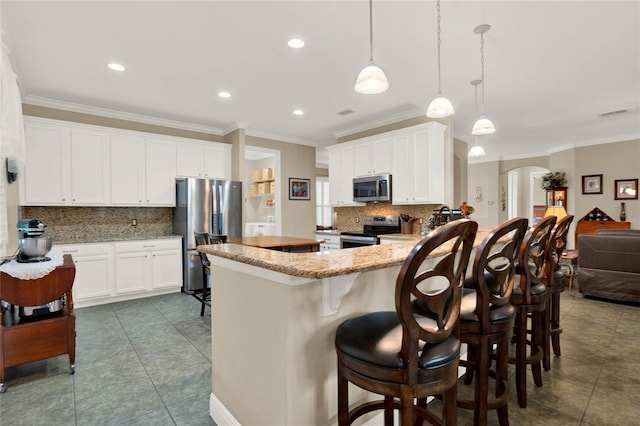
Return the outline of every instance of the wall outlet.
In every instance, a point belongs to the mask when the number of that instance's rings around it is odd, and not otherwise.
[[[358,217],[356,217],[355,220],[356,223],[359,223],[360,222],[360,218]]]
[[[137,227],[137,219],[132,219],[131,221],[131,225],[135,227],[136,225]]]

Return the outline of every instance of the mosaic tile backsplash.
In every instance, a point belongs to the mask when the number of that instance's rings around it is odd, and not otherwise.
[[[19,217],[23,219],[41,219],[47,226],[45,233],[53,238],[54,244],[99,242],[97,241],[112,241],[159,238],[173,235],[173,208],[167,207],[156,208],[152,207],[24,207],[19,210]],[[137,225],[132,227],[132,220],[136,219]]]
[[[398,206],[387,203],[370,203],[365,206],[355,207],[345,207],[335,208],[335,225],[340,232],[346,231],[357,232],[362,231],[363,225],[362,221],[356,223],[356,218],[360,219],[364,216],[398,216],[401,214],[407,214],[411,217],[420,218],[426,223],[433,213],[433,210],[442,206],[441,204],[429,205],[414,205]],[[412,233],[420,233],[420,228],[419,219],[412,223]]]

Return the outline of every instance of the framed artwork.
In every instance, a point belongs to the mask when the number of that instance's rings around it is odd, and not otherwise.
[[[638,200],[638,179],[633,179],[615,180],[615,200]]]
[[[602,180],[603,174],[599,174],[597,175],[588,175],[582,176],[582,194],[602,194]]]
[[[310,200],[310,179],[298,178],[289,178],[289,200]]]

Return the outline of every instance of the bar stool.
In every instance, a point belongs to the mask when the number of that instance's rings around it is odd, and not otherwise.
[[[414,416],[435,424],[455,425],[457,421],[456,412],[456,386],[459,361],[460,341],[452,333],[459,318],[462,282],[477,230],[477,223],[465,218],[445,225],[420,241],[412,250],[400,269],[396,282],[395,311],[371,313],[344,321],[337,329],[335,341],[338,370],[338,422],[340,426],[348,425],[361,416],[375,410],[384,410],[386,425],[393,424],[393,410],[398,408],[402,425],[408,426],[414,424]],[[362,403],[349,411],[348,388],[349,381],[364,390],[384,396],[383,400]],[[435,415],[426,410],[426,396],[443,394],[443,422]],[[428,310],[435,320],[422,314]],[[418,398],[418,404],[414,404],[414,398]]]
[[[515,342],[515,356],[509,356],[509,362],[516,365],[516,387],[518,403],[521,408],[526,408],[527,404],[526,385],[526,371],[527,365],[531,365],[534,381],[537,387],[542,387],[542,368],[541,364],[544,346],[546,311],[546,265],[548,258],[549,239],[556,220],[556,216],[549,216],[540,220],[536,226],[528,231],[521,245],[518,258],[517,276],[518,281],[515,286],[510,300],[516,311],[513,341]],[[531,321],[531,329],[526,328],[529,317]],[[532,338],[527,339],[529,333]]]
[[[200,316],[204,316],[205,306],[207,305],[211,306],[211,291],[210,280],[211,274],[210,263],[205,253],[199,252],[203,270],[203,284],[201,295],[201,311]],[[195,246],[227,243],[227,235],[213,235],[208,233],[194,232]]]
[[[566,248],[568,231],[575,216],[569,215],[559,220],[553,230],[549,243],[549,258],[547,264],[546,282],[548,295],[546,310],[548,319],[545,323],[545,336],[544,359],[543,364],[545,370],[549,371],[551,362],[550,358],[551,346],[553,347],[553,351],[556,356],[561,356],[560,343],[559,335],[563,332],[560,323],[560,293],[564,291],[564,274],[561,270],[561,260],[563,252]]]
[[[461,342],[468,345],[468,360],[459,362],[467,368],[465,383],[470,385],[475,375],[474,400],[457,400],[458,407],[474,410],[474,425],[486,426],[488,410],[497,410],[499,425],[509,425],[508,408],[509,387],[508,382],[508,356],[509,342],[513,333],[515,311],[510,301],[515,279],[515,269],[521,244],[527,230],[528,218],[514,218],[493,229],[476,251],[471,277],[465,280],[459,324],[459,337]],[[495,398],[489,399],[489,377],[495,378]],[[491,370],[491,357],[494,344],[496,348],[495,355],[496,363],[495,370]]]

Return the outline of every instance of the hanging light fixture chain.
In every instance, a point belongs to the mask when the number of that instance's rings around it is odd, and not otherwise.
[[[441,42],[441,28],[440,23],[441,19],[440,8],[440,0],[438,0],[437,3],[437,55],[438,77],[438,94],[441,95],[441,57],[440,53],[441,49],[440,50]]]

